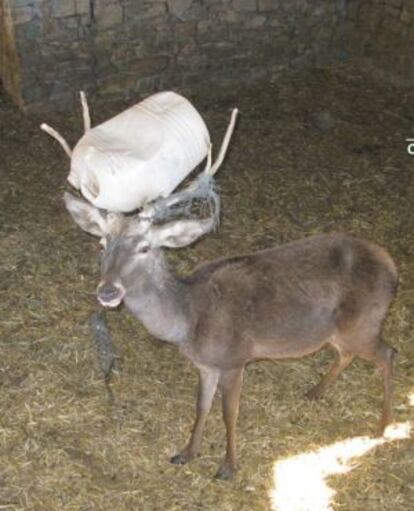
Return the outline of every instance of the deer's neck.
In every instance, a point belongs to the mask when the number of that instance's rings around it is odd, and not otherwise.
[[[175,276],[171,272],[165,258],[161,255],[154,263],[153,268],[144,275],[139,275],[126,295],[124,300],[125,304],[132,314],[139,319],[150,333],[161,340],[177,344],[181,344],[188,338],[191,327],[190,312],[187,293],[187,286]]]

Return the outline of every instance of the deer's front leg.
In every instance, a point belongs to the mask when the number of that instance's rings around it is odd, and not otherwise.
[[[216,478],[226,480],[231,478],[236,469],[237,458],[236,439],[236,426],[243,378],[244,368],[241,368],[222,372],[220,376],[219,384],[222,395],[223,417],[225,424],[227,436],[227,447],[225,460],[216,474]]]
[[[190,440],[188,444],[183,451],[174,456],[170,459],[171,463],[178,464],[184,464],[191,460],[199,451],[204,427],[217,387],[219,376],[219,372],[215,369],[203,368],[199,370],[199,381],[196,412],[196,420],[192,432]]]

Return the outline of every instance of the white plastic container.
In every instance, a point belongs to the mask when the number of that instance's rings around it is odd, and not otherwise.
[[[128,212],[138,208],[159,197],[167,197],[207,155],[210,144],[210,136],[204,121],[188,100],[174,92],[162,92],[153,95],[100,125],[87,130],[74,148],[71,155],[71,167],[68,180],[76,188],[96,207],[116,212]]]

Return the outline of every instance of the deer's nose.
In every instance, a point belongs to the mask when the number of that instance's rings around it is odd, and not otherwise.
[[[103,306],[108,307],[114,307],[118,306],[121,302],[125,294],[124,289],[119,285],[111,283],[101,282],[97,289],[97,296],[99,301]]]

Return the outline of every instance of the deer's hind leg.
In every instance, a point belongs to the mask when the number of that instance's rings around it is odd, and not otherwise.
[[[320,382],[306,393],[306,397],[312,400],[316,400],[320,398],[325,392],[328,387],[333,384],[341,373],[345,369],[350,365],[353,360],[355,356],[353,353],[339,346],[333,345],[337,352],[337,359],[331,367],[327,374],[322,378]]]
[[[368,321],[365,325],[360,323],[355,324],[353,328],[339,335],[332,344],[338,352],[339,357],[325,377],[322,378],[321,382],[308,392],[308,397],[315,399],[319,398],[330,384],[334,382],[339,375],[352,361],[356,357],[373,362],[376,366],[383,380],[384,395],[381,419],[378,430],[378,436],[382,436],[387,426],[392,421],[393,365],[396,351],[381,339],[377,325],[371,326]]]
[[[382,437],[386,428],[392,419],[393,378],[393,369],[396,350],[379,338],[372,351],[366,352],[359,355],[360,357],[373,362],[376,366],[379,372],[382,377],[384,393],[382,413],[377,434]]]
[[[243,377],[244,367],[231,370],[223,371],[220,376],[219,385],[222,395],[222,399],[223,417],[226,429],[227,444],[226,455],[224,462],[220,467],[215,477],[224,480],[231,478],[236,469],[237,459],[236,436],[236,428]]]

